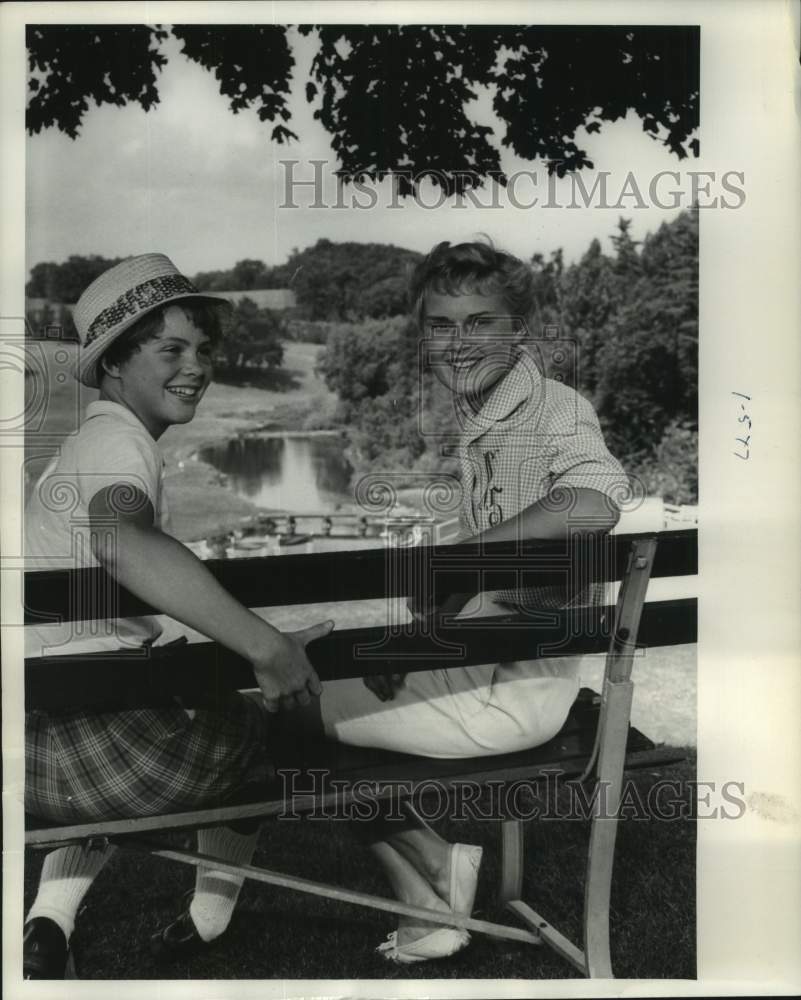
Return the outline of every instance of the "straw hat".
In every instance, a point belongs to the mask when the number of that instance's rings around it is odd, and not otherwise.
[[[89,387],[99,387],[97,364],[101,356],[118,337],[145,315],[167,304],[189,298],[208,300],[230,313],[232,303],[224,297],[198,291],[192,283],[178,271],[174,264],[164,254],[150,253],[129,258],[107,270],[88,286],[81,296],[73,311],[73,318],[81,344],[73,370],[75,377]]]

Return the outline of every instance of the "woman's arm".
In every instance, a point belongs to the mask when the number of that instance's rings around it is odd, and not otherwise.
[[[546,497],[532,504],[513,517],[468,539],[461,539],[459,544],[469,544],[523,540],[554,540],[567,537],[570,522],[578,535],[604,535],[618,523],[620,515],[606,495],[589,488],[558,487],[571,490],[573,501],[568,512],[563,503]],[[414,617],[420,620],[432,614],[458,614],[471,598],[472,594],[453,593],[448,595],[438,604],[423,608],[415,595],[410,596],[408,606]],[[364,683],[382,701],[392,700],[396,691],[403,686],[406,674],[394,674],[389,676],[381,675],[365,678]]]
[[[618,522],[620,514],[606,495],[592,489],[559,487],[560,490],[570,489],[573,502],[568,511],[561,499],[545,497],[525,508],[518,514],[497,525],[466,539],[460,539],[459,544],[469,544],[531,540],[555,540],[568,537],[568,529],[572,522],[573,531],[578,535],[603,535],[612,530]],[[474,594],[450,594],[435,608],[428,609],[427,613],[457,613]],[[418,617],[424,613],[410,597],[410,610]]]
[[[127,589],[159,610],[227,647],[250,661],[269,709],[309,703],[309,693],[318,696],[321,690],[320,682],[305,653],[305,644],[330,632],[334,624],[329,621],[295,633],[281,633],[242,605],[224,589],[199,559],[183,545],[155,527],[153,506],[143,492],[128,504],[131,487],[122,484],[99,491],[92,499],[89,506],[94,555],[107,571]],[[126,489],[126,512],[121,512],[113,497],[118,489]]]
[[[612,530],[619,521],[620,514],[606,495],[594,489],[557,486],[558,491],[569,490],[574,500],[569,510],[565,511],[563,503],[543,498],[532,504],[513,517],[470,538],[462,540],[464,544],[482,542],[496,542],[520,540],[554,540],[567,537],[571,521],[575,531],[588,535],[602,535]]]

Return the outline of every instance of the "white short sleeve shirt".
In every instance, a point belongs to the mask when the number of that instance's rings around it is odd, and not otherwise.
[[[125,487],[134,487],[146,495],[153,507],[156,525],[166,531],[170,527],[163,487],[163,458],[156,442],[136,416],[122,405],[109,401],[97,401],[90,404],[78,433],[65,439],[60,452],[50,463],[38,481],[25,512],[24,526],[26,570],[97,567],[98,563],[91,549],[89,527],[89,505],[96,492],[119,483],[121,488],[111,499],[123,509],[131,504],[132,492]],[[148,616],[107,621],[82,621],[43,625],[26,628],[26,656],[82,653],[152,643],[161,635],[162,627],[155,618]]]

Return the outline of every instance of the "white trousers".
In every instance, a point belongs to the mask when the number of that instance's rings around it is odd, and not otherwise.
[[[392,701],[382,702],[357,678],[325,683],[321,697],[322,717],[326,735],[343,743],[439,758],[455,758],[496,755],[533,747],[549,741],[560,730],[579,691],[579,664],[583,657],[560,657],[526,661],[517,661],[410,673]],[[459,616],[472,617],[501,613],[505,610],[484,597],[472,599]]]

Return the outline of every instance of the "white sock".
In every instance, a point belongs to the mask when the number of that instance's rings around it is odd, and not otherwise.
[[[199,935],[205,941],[211,941],[225,931],[232,916],[244,878],[207,867],[198,867],[194,897],[189,912]],[[248,864],[252,859],[258,838],[259,831],[247,834],[239,834],[226,827],[199,830],[197,836],[199,853],[215,856],[235,864]]]
[[[72,934],[77,914],[84,897],[96,877],[117,849],[110,845],[104,850],[87,850],[81,846],[72,846],[59,849],[48,854],[42,868],[37,896],[27,916],[26,921],[43,916],[53,921],[60,927],[68,943]]]

